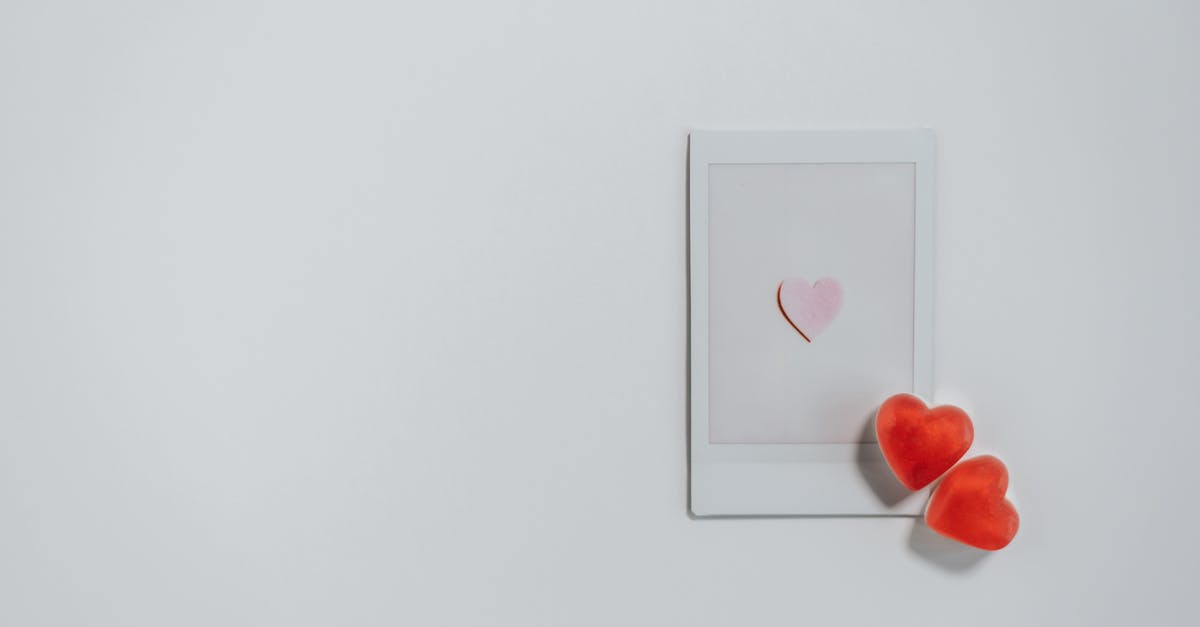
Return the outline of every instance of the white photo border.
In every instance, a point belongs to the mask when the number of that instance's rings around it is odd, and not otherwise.
[[[690,512],[696,516],[919,516],[925,504],[925,491],[908,496],[882,492],[890,474],[876,443],[744,444],[714,444],[709,441],[709,308],[708,276],[709,166],[717,164],[862,164],[901,163],[914,165],[915,244],[914,249],[914,363],[912,389],[905,390],[927,399],[931,398],[933,367],[933,217],[936,144],[933,132],[925,129],[908,130],[813,131],[692,131],[689,140],[689,237],[690,323],[689,414]]]

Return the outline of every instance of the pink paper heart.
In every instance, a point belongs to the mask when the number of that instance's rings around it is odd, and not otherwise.
[[[811,285],[803,278],[782,280],[777,291],[777,302],[782,314],[799,334],[809,342],[827,328],[839,312],[842,300],[842,288],[836,280],[831,278],[823,278]]]

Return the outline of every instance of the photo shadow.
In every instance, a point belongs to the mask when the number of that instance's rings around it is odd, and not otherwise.
[[[691,186],[690,174],[691,138],[690,132],[684,144],[684,198],[683,213],[684,231],[683,235],[684,249],[683,279],[685,287],[684,314],[683,327],[684,331],[685,353],[683,378],[685,382],[685,409],[683,419],[685,458],[685,507],[686,515],[693,520],[700,520],[692,511],[691,419],[692,411],[692,391],[691,372],[692,364],[691,327],[692,323],[691,300],[692,295],[691,274],[691,202],[690,194]]]

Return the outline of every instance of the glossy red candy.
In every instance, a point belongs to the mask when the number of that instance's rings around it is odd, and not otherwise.
[[[996,457],[985,455],[962,462],[951,470],[935,489],[926,510],[925,518],[927,526],[944,536],[984,550],[998,550],[1008,545],[1018,531],[1019,519],[1016,509],[1005,497],[1008,481],[1006,466]]]
[[[945,472],[967,452],[973,442],[973,425],[965,412],[957,407],[946,405],[928,408],[922,400],[910,394],[897,394],[887,399],[878,410],[876,418],[876,435],[885,459],[901,483],[913,491],[923,488]]]

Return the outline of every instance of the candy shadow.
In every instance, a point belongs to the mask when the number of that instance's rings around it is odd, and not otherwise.
[[[930,529],[921,518],[917,518],[914,522],[908,541],[909,550],[922,559],[948,572],[965,572],[975,569],[992,553],[975,548],[944,537]]]
[[[948,539],[930,529],[919,514],[913,521],[907,544],[909,551],[918,557],[947,572],[968,572],[976,567],[992,553]],[[856,460],[859,472],[863,479],[883,504],[892,507],[915,494],[897,480],[878,448],[875,430],[875,412],[873,411],[865,418],[858,440],[871,446],[861,446]],[[927,492],[920,492],[921,498],[927,498]]]
[[[876,410],[872,410],[866,417],[859,435],[859,442],[867,444],[859,447],[856,457],[856,466],[861,477],[874,493],[881,503],[890,508],[913,495],[894,475],[876,444],[875,425]]]

